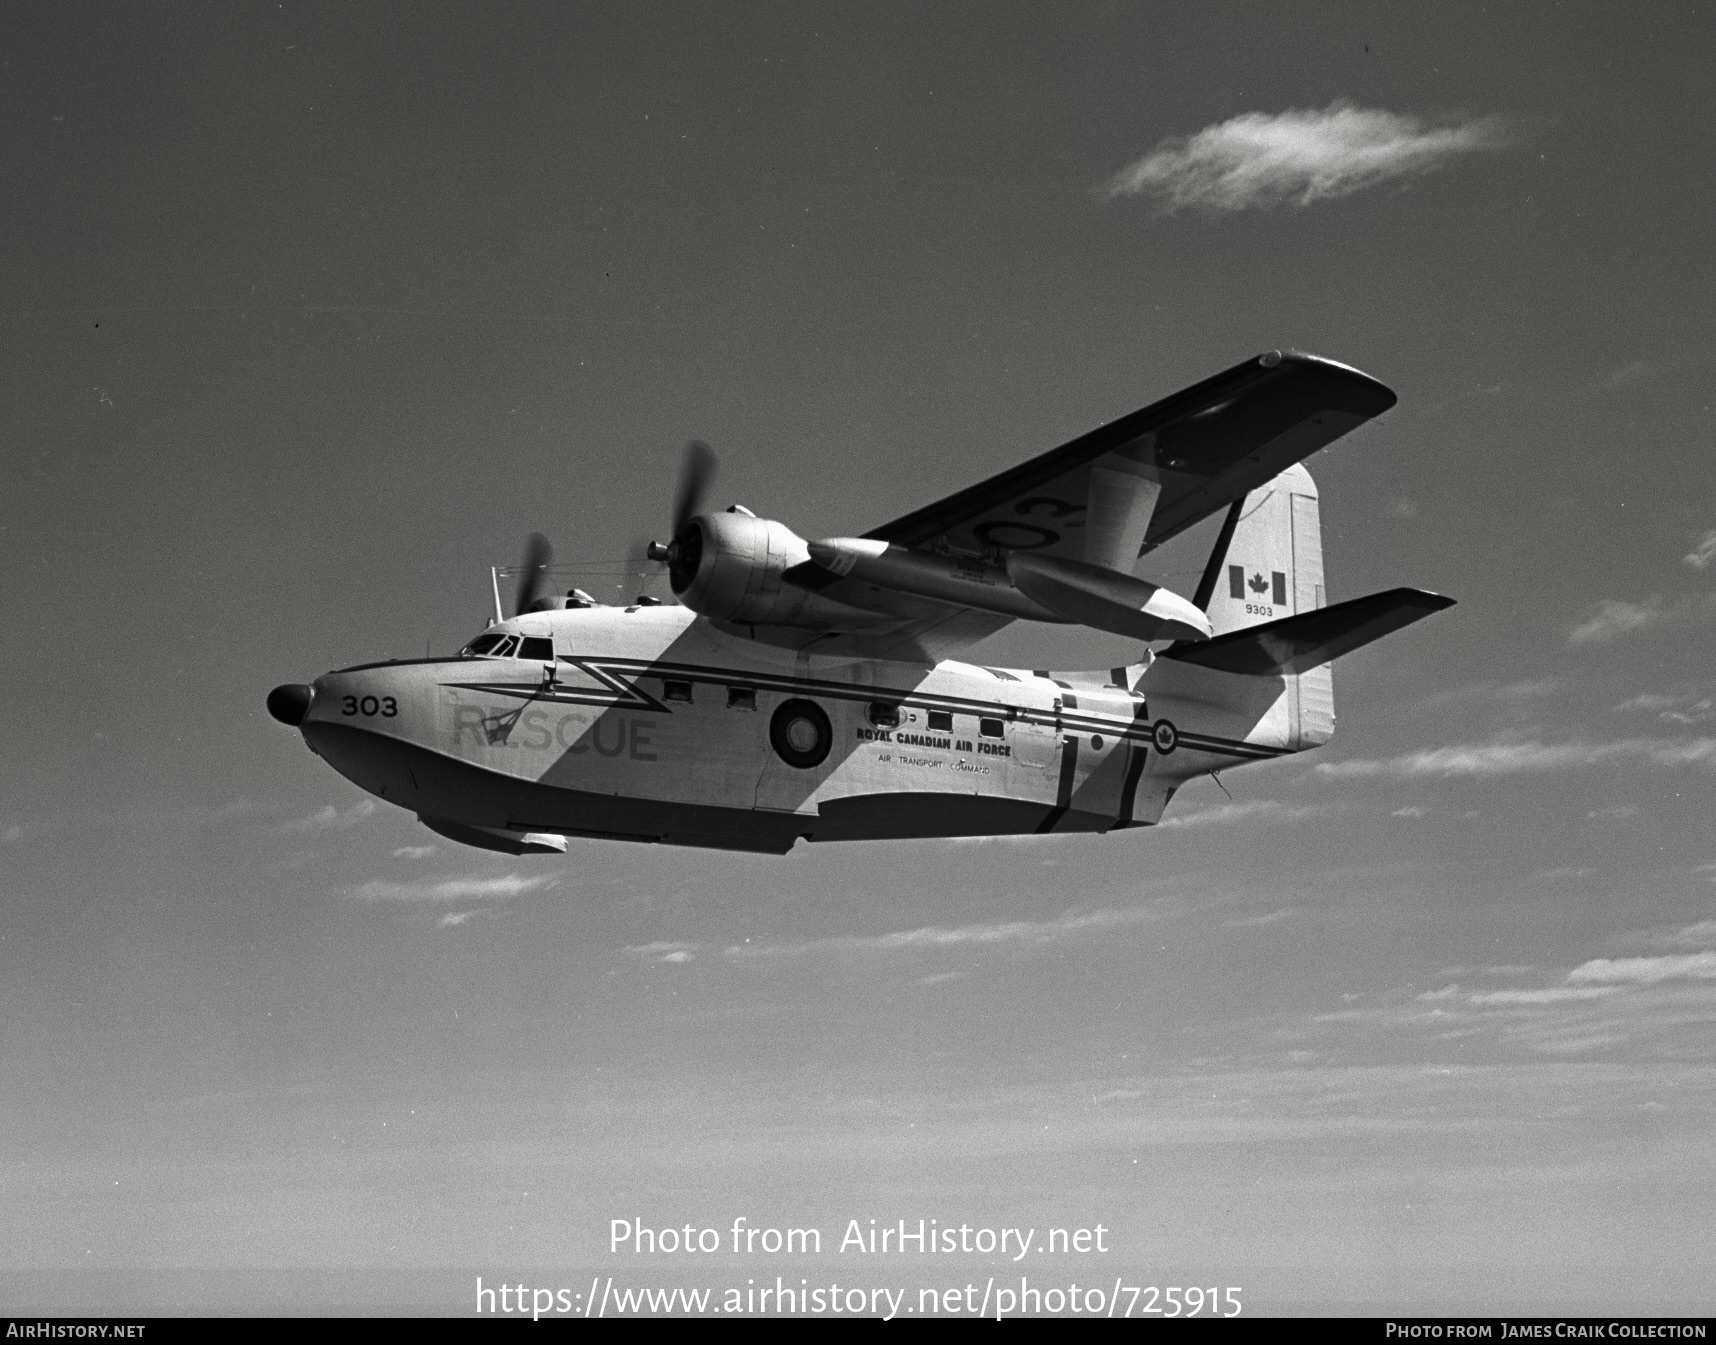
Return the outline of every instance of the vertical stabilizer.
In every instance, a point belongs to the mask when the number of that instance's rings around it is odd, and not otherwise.
[[[1205,586],[1210,590],[1207,612],[1216,636],[1323,608],[1325,597],[1318,491],[1307,469],[1296,464],[1245,498],[1224,551],[1212,556]],[[1308,672],[1286,677],[1294,748],[1312,747],[1327,741],[1333,730],[1332,665],[1325,664]]]

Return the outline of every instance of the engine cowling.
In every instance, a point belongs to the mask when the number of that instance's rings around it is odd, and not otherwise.
[[[748,625],[788,624],[814,600],[813,595],[781,581],[786,570],[810,559],[805,541],[782,524],[735,510],[697,515],[674,540],[668,573],[673,590],[686,606],[710,618]]]

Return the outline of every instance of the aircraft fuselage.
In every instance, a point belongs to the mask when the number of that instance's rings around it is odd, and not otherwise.
[[[1296,750],[1288,678],[1237,678],[1165,662],[1091,674],[1036,673],[945,661],[932,666],[791,651],[729,634],[684,607],[595,607],[534,613],[497,624],[491,631],[529,637],[528,658],[467,656],[370,664],[329,673],[313,682],[299,726],[311,748],[354,783],[460,841],[516,852],[549,848],[559,836],[594,836],[773,852],[810,840],[1106,831],[1155,823],[1176,786],[1192,776]]]

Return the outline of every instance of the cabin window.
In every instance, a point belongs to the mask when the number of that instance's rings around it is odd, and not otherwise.
[[[996,738],[1004,737],[1004,722],[997,718],[980,718],[979,723],[979,732],[981,736]]]
[[[928,728],[932,731],[946,732],[951,733],[953,728],[952,712],[940,711],[928,711]]]
[[[522,647],[519,657],[523,659],[550,662],[554,660],[552,639],[544,637],[527,637],[522,640]]]
[[[663,699],[672,702],[693,703],[693,682],[687,681],[665,680],[663,684]]]
[[[728,691],[728,707],[732,709],[739,709],[753,711],[757,710],[756,691],[753,687],[729,686]]]
[[[868,719],[873,726],[883,729],[896,729],[900,722],[900,708],[898,704],[887,702],[871,702],[868,708]]]

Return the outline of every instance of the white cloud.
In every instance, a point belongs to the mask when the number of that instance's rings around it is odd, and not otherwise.
[[[393,852],[393,858],[418,859],[426,858],[437,853],[438,846],[430,845],[410,846],[396,848]]]
[[[283,824],[279,829],[284,834],[300,834],[348,829],[368,818],[378,811],[379,805],[372,799],[365,798],[360,800],[344,811],[339,810],[330,804],[307,816]]]
[[[1469,1002],[1480,1005],[1537,1006],[1601,998],[1619,992],[1620,986],[1577,987],[1562,986],[1538,989],[1502,990],[1473,994]]]
[[[1681,704],[1684,698],[1650,693],[1643,693],[1619,704],[1615,708],[1616,712],[1641,711],[1661,711],[1675,707]]]
[[[1420,750],[1385,759],[1360,759],[1316,765],[1314,773],[1326,779],[1368,778],[1372,777],[1431,778],[1479,777],[1549,771],[1619,762],[1668,766],[1699,764],[1716,765],[1716,739],[1701,738],[1682,740],[1634,738],[1604,743],[1572,742],[1552,745],[1534,741],[1505,741]]]
[[[1425,811],[1422,807],[1414,806],[1407,806],[1393,811],[1390,816],[1415,819],[1425,817]]]
[[[11,844],[20,841],[23,837],[24,833],[21,826],[15,824],[6,828],[4,832],[0,834],[0,844]]]
[[[926,951],[973,945],[1021,944],[1042,945],[1056,943],[1078,935],[1127,927],[1161,918],[1161,913],[1143,907],[1124,910],[1100,910],[1081,915],[1067,914],[1053,920],[1000,922],[949,928],[932,926],[877,935],[830,936],[801,942],[735,945],[725,950],[727,957],[738,959],[777,958],[813,954],[874,954]]]
[[[1571,983],[1599,982],[1649,985],[1672,979],[1716,979],[1716,951],[1705,950],[1698,953],[1632,957],[1613,959],[1602,958],[1590,960],[1571,971],[1566,979]]]
[[[1296,912],[1294,908],[1283,908],[1272,912],[1252,917],[1235,919],[1224,922],[1226,928],[1241,928],[1264,927],[1275,924],[1292,917]]]
[[[1685,562],[1701,570],[1708,568],[1716,561],[1716,530],[1708,531],[1691,553],[1683,558]]]
[[[1327,805],[1288,807],[1275,800],[1249,800],[1244,802],[1232,802],[1196,812],[1164,818],[1157,826],[1169,829],[1224,825],[1249,819],[1268,818],[1272,820],[1292,821],[1328,811]]]
[[[622,951],[627,954],[648,960],[677,964],[692,961],[699,945],[668,941],[657,941],[645,945],[627,946]]]
[[[1641,603],[1610,599],[1600,600],[1587,610],[1587,615],[1570,631],[1569,640],[1573,644],[1610,643],[1623,637],[1665,623],[1669,618],[1668,610],[1659,596],[1653,595]]]
[[[1654,594],[1640,602],[1604,599],[1592,605],[1569,633],[1569,642],[1575,644],[1606,644],[1637,633],[1706,620],[1716,609],[1716,594],[1699,594],[1684,596],[1671,603]]]
[[[1246,113],[1188,136],[1163,139],[1150,152],[1118,172],[1105,187],[1106,196],[1143,196],[1153,199],[1165,214],[1192,207],[1215,213],[1290,204],[1302,207],[1321,199],[1338,198],[1383,182],[1426,174],[1461,154],[1509,147],[1519,139],[1500,117],[1485,117],[1432,125],[1422,118],[1335,102],[1325,109],[1292,109],[1278,114]]]
[[[459,928],[474,921],[494,917],[498,912],[488,908],[477,908],[468,910],[449,912],[442,915],[436,922],[437,928]]]
[[[1587,818],[1595,820],[1625,820],[1638,815],[1639,810],[1636,806],[1628,805],[1617,805],[1587,811]]]
[[[523,875],[515,873],[486,878],[471,876],[432,881],[406,882],[402,883],[374,880],[351,889],[351,895],[365,901],[428,902],[503,899],[542,889],[557,882],[558,874]]]

